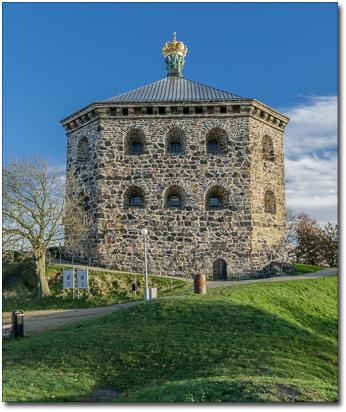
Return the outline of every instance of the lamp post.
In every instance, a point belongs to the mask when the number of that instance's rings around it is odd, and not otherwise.
[[[148,232],[149,231],[145,228],[144,227],[141,231],[141,233],[144,237],[144,254],[145,272],[145,301],[147,301],[149,300],[148,295],[148,287],[147,270],[147,265],[146,248],[146,236]]]

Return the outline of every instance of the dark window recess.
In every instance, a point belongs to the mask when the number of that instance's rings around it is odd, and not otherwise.
[[[195,109],[195,113],[198,114],[202,114],[202,107],[196,107]]]
[[[233,106],[233,113],[240,113],[240,106]]]
[[[147,114],[152,115],[153,113],[153,108],[152,107],[148,107],[147,110]]]
[[[180,152],[180,143],[171,143],[171,152]]]
[[[183,114],[189,114],[189,109],[190,108],[187,107],[183,108]]]
[[[159,107],[159,113],[160,115],[164,115],[165,113],[165,107]]]
[[[126,116],[128,115],[128,108],[123,108],[122,111],[123,115]]]
[[[138,196],[136,196],[132,198],[132,206],[142,206],[142,198]]]
[[[132,151],[135,152],[141,152],[142,150],[142,144],[140,143],[133,143],[132,146]]]
[[[218,142],[212,141],[210,142],[209,143],[209,151],[217,151],[218,149]]]
[[[170,206],[179,206],[179,203],[180,201],[178,196],[171,196],[170,201]]]
[[[218,207],[219,205],[219,199],[214,197],[211,197],[209,200],[209,206],[212,207]]]
[[[226,112],[226,107],[220,107],[220,113],[225,114]]]

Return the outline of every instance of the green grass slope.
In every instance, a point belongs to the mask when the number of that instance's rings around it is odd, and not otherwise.
[[[324,270],[327,268],[312,265],[300,264],[294,264],[293,269],[294,267],[294,271],[290,274],[293,276],[304,274],[313,273]]]
[[[3,401],[78,401],[89,393],[92,386],[109,386],[122,392],[114,401],[161,401],[236,402],[295,401],[326,402],[337,401],[337,373],[338,369],[337,318],[338,285],[336,276],[325,278],[269,283],[255,283],[213,289],[203,296],[191,293],[162,299],[143,304],[93,320],[62,328],[31,338],[6,342],[3,346]]]
[[[15,251],[14,254],[13,259],[11,259],[7,256],[2,258],[2,279],[4,280],[6,277],[11,275],[23,266],[30,260],[27,256],[19,252]]]
[[[62,309],[79,309],[106,306],[140,300],[144,300],[144,275],[121,274],[104,271],[97,271],[89,270],[89,284],[91,295],[88,299],[86,290],[80,290],[81,297],[78,300],[77,297],[73,298],[72,290],[68,291],[67,295],[64,299],[62,288],[62,267],[54,264],[47,264],[46,269],[46,276],[50,279],[49,284],[52,295],[37,302],[34,301],[37,294],[36,287],[31,287],[26,283],[25,279],[31,277],[35,278],[35,271],[34,267],[28,269],[23,275],[22,279],[14,284],[3,292],[3,303],[2,308],[3,312],[11,312],[15,309],[26,311]],[[171,288],[171,279],[162,277],[149,276],[148,281],[149,287],[156,287],[158,290],[158,298],[188,290],[191,290],[192,286],[179,279],[172,279],[172,291]],[[132,284],[136,276],[137,289],[136,297],[132,291]]]

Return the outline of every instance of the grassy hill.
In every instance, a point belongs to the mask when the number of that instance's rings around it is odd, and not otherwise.
[[[79,309],[105,306],[134,301],[139,300],[144,300],[144,275],[122,274],[110,272],[106,270],[102,271],[97,271],[89,270],[89,284],[91,297],[87,297],[86,290],[80,291],[81,299],[73,298],[72,290],[68,291],[67,297],[63,298],[62,283],[62,266],[51,264],[46,264],[46,275],[49,280],[49,284],[51,292],[51,296],[36,302],[34,300],[37,295],[37,291],[36,287],[30,287],[26,281],[31,278],[35,286],[35,268],[31,267],[23,274],[22,279],[3,291],[3,312],[10,312],[14,309],[26,311],[62,309]],[[158,290],[158,297],[162,297],[191,289],[193,287],[180,279],[172,279],[172,291],[171,288],[171,279],[162,277],[149,276],[148,281],[149,287],[156,287]],[[132,291],[132,285],[135,276],[138,290],[136,296]]]
[[[114,401],[217,402],[297,401],[324,402],[337,401],[338,344],[337,277],[315,279],[236,285],[213,289],[203,296],[191,293],[159,299],[93,320],[62,328],[31,338],[5,342],[3,346],[3,401],[54,401],[79,401],[88,394],[92,386],[111,387],[120,392]]]
[[[4,281],[5,278],[12,275],[17,271],[23,267],[30,259],[25,255],[19,252],[15,251],[14,253],[13,251],[13,258],[6,256],[2,258],[2,280]]]

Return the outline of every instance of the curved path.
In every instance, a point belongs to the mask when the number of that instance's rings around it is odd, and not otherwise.
[[[98,317],[139,304],[145,301],[138,301],[104,307],[84,309],[58,310],[37,311],[29,312],[25,312],[24,327],[25,335],[33,336],[43,331],[56,328],[62,326],[74,324],[84,320],[92,319]],[[272,278],[237,281],[207,281],[207,289],[218,287],[229,286],[248,283],[271,282],[293,280],[317,278],[337,275],[338,269],[326,269],[322,271],[309,274],[294,276],[288,276]],[[3,324],[7,324],[10,319],[10,314],[3,314]],[[189,279],[189,282],[193,282],[193,279]]]
[[[338,268],[332,268],[328,269],[324,269],[324,270],[312,273],[299,275],[295,276],[282,276],[272,278],[256,279],[247,280],[233,281],[207,281],[207,289],[218,287],[229,286],[248,283],[272,282],[279,281],[295,280],[302,279],[306,279],[317,278],[321,277],[334,276],[338,274]]]

